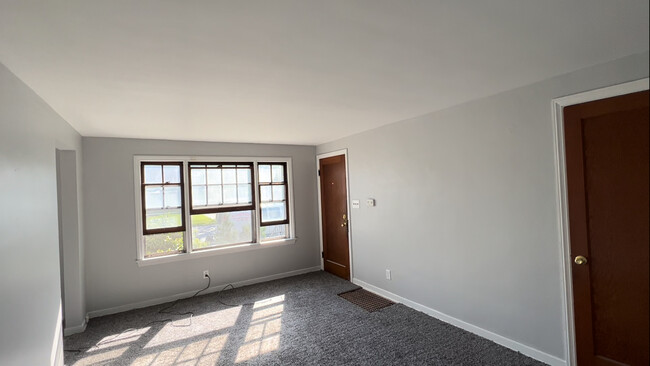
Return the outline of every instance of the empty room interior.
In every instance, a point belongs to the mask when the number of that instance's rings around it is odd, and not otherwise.
[[[649,365],[649,192],[648,135],[649,8],[648,0],[328,1],[172,1],[0,0],[0,196],[2,201],[0,275],[0,365],[581,365]]]

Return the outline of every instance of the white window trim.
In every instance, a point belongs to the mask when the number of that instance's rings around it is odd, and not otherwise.
[[[155,264],[166,263],[210,256],[262,249],[294,244],[297,240],[295,233],[293,175],[291,157],[243,157],[221,156],[189,156],[167,155],[134,155],[134,189],[136,220],[136,261],[139,266],[146,266]],[[253,188],[255,192],[255,216],[253,220],[254,230],[253,243],[237,244],[193,251],[191,246],[192,240],[189,193],[190,187],[188,163],[199,162],[216,162],[252,162],[254,174]],[[183,162],[183,168],[184,188],[183,192],[185,204],[183,208],[186,222],[186,229],[184,233],[186,252],[151,258],[144,258],[144,246],[142,220],[141,173],[140,164],[144,162]],[[289,238],[260,242],[261,228],[259,224],[260,216],[260,210],[258,186],[259,182],[257,167],[259,162],[277,162],[286,163],[287,169],[286,173],[288,189],[289,209]]]

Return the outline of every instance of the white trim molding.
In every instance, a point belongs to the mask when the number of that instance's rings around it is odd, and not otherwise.
[[[350,204],[350,188],[349,173],[348,150],[347,148],[319,154],[316,157],[317,188],[318,199],[317,197],[318,207],[318,222],[319,232],[320,250],[322,254],[324,249],[323,236],[321,198],[321,187],[319,174],[320,164],[320,160],[326,158],[335,156],[344,155],[346,174],[346,202],[348,218],[348,236],[349,256],[350,278],[354,278],[353,263],[352,229],[353,223],[353,219]],[[324,260],[321,254],[321,269],[324,269]]]
[[[193,290],[177,294],[118,306],[109,308],[92,311],[88,313],[89,318],[93,318],[127,311],[161,304],[189,297],[196,293],[196,290]],[[233,286],[240,287],[265,282],[288,277],[319,271],[321,270],[320,266],[316,266],[270,275],[232,283]],[[224,283],[225,284],[214,285],[200,293],[202,294],[207,294],[220,291],[228,284]]]
[[[62,330],[63,316],[63,310],[62,303],[60,300],[59,305],[59,309],[57,317],[57,322],[55,328],[53,343],[51,351],[50,361],[50,365],[55,366],[59,366],[64,364],[64,355],[63,334]]]
[[[225,254],[242,252],[246,251],[266,249],[295,244],[298,239],[297,237],[290,239],[284,239],[269,241],[261,243],[254,243],[238,244],[231,246],[217,247],[208,249],[204,249],[200,251],[194,251],[191,256],[184,253],[144,259],[136,261],[139,267],[143,267],[158,264],[174,262],[194,259],[202,257],[206,257]]]
[[[80,325],[67,327],[63,330],[63,335],[67,337],[67,336],[84,332],[87,326],[89,318],[89,316],[87,313],[84,319],[84,320]]]
[[[497,334],[451,316],[426,306],[410,300],[375,286],[353,277],[352,283],[358,285],[371,292],[424,313],[437,319],[492,341],[498,344],[518,352],[535,359],[553,366],[567,366],[566,362],[559,358]]]
[[[565,337],[565,353],[568,366],[577,365],[576,354],[572,282],[569,231],[566,174],[564,136],[564,118],[563,109],[568,106],[617,96],[642,91],[649,89],[649,78],[639,80],[593,90],[558,98],[552,100],[552,111],[555,152],[556,184],[557,190],[558,224],[560,229],[559,246],[563,279],[563,294]]]

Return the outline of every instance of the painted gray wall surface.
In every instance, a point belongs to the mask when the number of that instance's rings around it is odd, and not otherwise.
[[[87,304],[89,311],[97,311],[177,294],[202,288],[206,284],[201,271],[209,269],[213,285],[224,284],[302,269],[319,265],[315,163],[315,146],[305,146],[213,143],[107,138],[84,138],[83,170],[86,253]],[[139,267],[136,262],[136,223],[134,185],[134,155],[229,156],[250,156],[293,157],[295,224],[298,240],[296,244],[235,253],[217,255],[161,264]]]
[[[49,365],[56,356],[60,338],[58,327],[61,296],[59,269],[59,241],[57,211],[56,148],[81,152],[81,136],[28,87],[7,69],[4,65],[0,64],[0,197],[4,207],[0,212],[0,232],[2,236],[0,244],[3,253],[0,258],[0,365]]]
[[[565,360],[564,341],[563,282],[561,269],[560,236],[551,99],[646,77],[648,77],[648,52],[586,69],[528,86],[318,146],[318,154],[348,147],[350,199],[376,198],[376,208],[363,207],[351,211],[354,277],[441,312]],[[393,280],[385,280],[385,269],[392,269]]]

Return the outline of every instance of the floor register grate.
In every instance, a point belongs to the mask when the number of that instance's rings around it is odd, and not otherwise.
[[[364,288],[360,288],[355,290],[344,292],[337,295],[356,305],[370,312],[373,312],[394,304],[395,303],[391,301],[373,293],[363,289]]]

